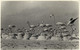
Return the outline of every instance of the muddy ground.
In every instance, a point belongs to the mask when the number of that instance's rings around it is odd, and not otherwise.
[[[21,49],[19,48],[23,49],[27,49],[25,48],[30,49],[78,49],[79,47],[79,42],[77,41],[53,41],[49,40],[43,41],[39,41],[35,40],[37,41],[33,40],[21,40],[13,39],[5,40],[7,39],[2,39],[1,42],[1,48],[15,49]]]

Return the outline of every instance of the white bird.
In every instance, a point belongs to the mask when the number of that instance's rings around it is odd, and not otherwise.
[[[68,32],[68,30],[64,29],[63,32]]]
[[[28,40],[29,38],[29,33],[28,32],[24,34],[26,35],[24,35],[23,40]]]
[[[5,39],[13,39],[13,36],[9,36]]]
[[[61,39],[58,37],[53,37],[52,35],[51,40],[55,41],[59,41]]]
[[[2,33],[2,38],[5,39],[9,36],[4,33]]]
[[[22,39],[23,37],[22,38],[22,33],[18,33],[18,35],[17,37],[16,35],[17,39]]]
[[[33,28],[30,28],[30,30],[33,30]]]
[[[69,39],[67,37],[63,37],[63,41],[68,41]]]
[[[62,26],[58,29],[66,29],[66,26]]]
[[[41,24],[38,26],[43,27],[45,26],[45,24]]]
[[[53,25],[48,24],[44,24],[47,26],[45,27],[51,27]]]
[[[61,22],[57,22],[56,25],[66,26],[65,25],[65,24]]]
[[[44,31],[48,31],[47,27],[46,29],[45,27]]]
[[[46,38],[43,34],[45,33],[41,33],[41,34],[38,38],[37,40],[46,40]]]
[[[62,22],[58,22],[55,24],[59,25],[64,24]]]
[[[30,28],[34,28],[38,26],[33,25],[32,26],[28,20],[27,23],[29,27]]]
[[[34,36],[33,34],[30,38],[30,40],[36,40],[35,34]]]
[[[54,14],[50,14],[50,18],[54,16]]]
[[[12,25],[8,25],[8,27],[12,27]]]
[[[35,28],[37,26],[33,25],[30,25],[30,28]]]

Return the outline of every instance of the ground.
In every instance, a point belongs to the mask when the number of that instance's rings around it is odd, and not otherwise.
[[[31,48],[34,49],[78,49],[79,45],[79,42],[77,41],[52,41],[50,40],[42,41],[28,40],[23,40],[11,39],[7,40],[3,39],[1,41],[1,47],[4,48],[5,47],[6,48],[13,49],[11,48],[16,49],[20,48],[18,49],[22,48],[20,49],[24,48],[23,49],[29,48],[30,50]]]

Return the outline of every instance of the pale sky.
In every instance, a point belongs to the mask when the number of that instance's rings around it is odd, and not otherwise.
[[[63,2],[59,1],[4,1],[6,2],[2,2],[1,5],[1,23],[2,27],[6,27],[10,24],[13,24],[17,26],[18,27],[27,27],[27,23],[25,22],[30,21],[31,25],[32,24],[42,23],[41,22],[43,19],[45,23],[55,24],[53,23],[54,19],[53,21],[54,18],[52,17],[51,19],[49,18],[50,14],[54,14],[55,15],[55,19],[57,23],[58,21],[63,22],[67,22],[71,17],[75,18],[79,16],[78,11],[79,11],[78,8],[79,8],[78,5],[79,7],[78,2],[72,1],[61,1]],[[78,20],[75,22],[76,26],[77,28],[78,26]]]

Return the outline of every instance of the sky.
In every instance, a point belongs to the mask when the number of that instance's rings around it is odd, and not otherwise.
[[[30,21],[30,24],[37,25],[35,24],[41,23],[42,19],[44,22],[45,23],[53,24],[54,26],[54,17],[50,18],[50,14],[54,14],[55,18],[55,21],[58,22],[68,22],[71,17],[75,18],[79,16],[78,11],[79,11],[79,7],[77,6],[79,6],[77,1],[2,1],[1,4],[1,27],[6,27],[11,24],[12,25],[16,25],[18,27],[29,27],[27,25],[27,21]],[[79,28],[78,27],[78,19],[75,23],[75,27]]]

